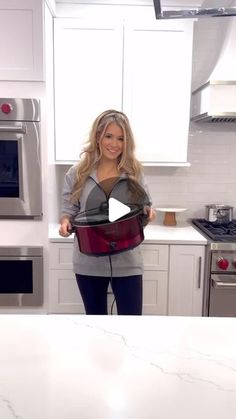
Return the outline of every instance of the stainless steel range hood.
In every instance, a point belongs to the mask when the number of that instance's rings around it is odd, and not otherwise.
[[[236,122],[236,81],[219,81],[211,80],[201,86],[192,93],[191,114],[191,121],[216,122]]]

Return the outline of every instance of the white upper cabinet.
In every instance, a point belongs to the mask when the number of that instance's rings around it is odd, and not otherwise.
[[[87,138],[88,132],[94,119],[102,112],[107,109],[122,109],[122,65],[123,27],[119,25],[105,24],[77,19],[55,19],[55,107],[56,161],[78,161],[82,144]]]
[[[164,21],[148,24],[126,26],[125,30],[124,69],[124,110],[130,118],[135,135],[137,147],[137,157],[145,163],[159,162],[166,163],[187,163],[187,152],[189,123],[191,88],[192,44],[192,22],[173,22]]]
[[[56,18],[55,23],[55,125],[56,132],[55,159],[58,162],[72,162],[78,160],[81,147],[87,137],[88,131],[95,117],[101,112],[110,108],[124,111],[129,118],[136,138],[136,155],[144,164],[179,165],[187,163],[187,151],[190,107],[191,86],[192,39],[193,23],[184,21],[157,21],[152,19],[148,22],[137,23],[121,21],[117,24],[112,24],[110,18],[106,24],[82,19]]]
[[[15,81],[44,81],[43,42],[44,38],[43,31],[43,18],[44,2],[41,0],[0,0],[0,80]]]

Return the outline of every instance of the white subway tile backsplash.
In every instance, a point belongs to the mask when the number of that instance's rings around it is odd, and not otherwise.
[[[167,205],[176,205],[189,208],[186,212],[178,214],[178,219],[183,219],[195,217],[203,217],[205,213],[205,205],[211,203],[222,203],[232,205],[236,208],[236,128],[236,124],[203,124],[201,127],[197,124],[191,124],[189,137],[188,160],[192,165],[188,168],[184,167],[174,168],[163,167],[145,168],[145,174],[146,178],[154,204],[160,206]],[[160,220],[160,213],[157,220]]]

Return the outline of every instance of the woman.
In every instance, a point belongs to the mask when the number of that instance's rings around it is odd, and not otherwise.
[[[98,194],[94,193],[96,185],[98,190],[108,196],[114,189],[121,190],[120,185],[125,185],[121,181],[125,179],[130,180],[137,184],[144,186],[141,163],[134,157],[134,139],[128,118],[124,113],[113,110],[107,110],[98,116],[93,123],[88,142],[81,154],[81,161],[69,169],[65,176],[63,194],[62,213],[59,232],[61,236],[67,237],[72,229],[71,220],[80,212],[87,210],[91,207],[96,207],[99,203]],[[73,266],[78,286],[84,303],[86,314],[107,314],[107,289],[110,282],[115,297],[118,315],[142,315],[142,279],[143,267],[141,251],[139,246],[131,250],[109,256],[96,256],[86,255],[79,251],[78,239],[74,239]],[[152,209],[149,202],[145,202],[145,212],[150,222],[154,219],[155,213]]]

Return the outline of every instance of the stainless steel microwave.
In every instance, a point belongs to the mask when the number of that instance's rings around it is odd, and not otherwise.
[[[0,218],[42,218],[42,190],[41,171],[40,148],[40,102],[36,99],[11,99],[5,98],[0,100]]]

